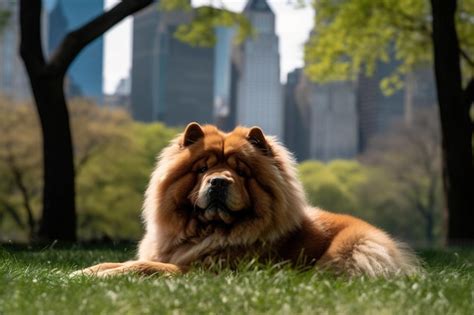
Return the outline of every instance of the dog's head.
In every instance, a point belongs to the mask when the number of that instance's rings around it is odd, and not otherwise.
[[[229,133],[225,133],[210,125],[202,126],[196,123],[192,123],[187,126],[186,130],[163,151],[147,192],[147,201],[145,205],[145,217],[148,224],[155,224],[184,238],[198,236],[203,229],[238,242],[248,242],[271,239],[299,225],[302,210],[306,204],[301,187],[295,176],[293,157],[271,137],[265,136],[262,130],[257,127],[248,128],[240,127]]]
[[[191,169],[196,175],[195,184],[187,199],[193,204],[199,220],[204,223],[232,225],[241,220],[257,214],[257,210],[269,207],[271,192],[263,190],[263,182],[258,180],[258,168],[263,160],[271,163],[271,151],[261,130],[256,127],[244,132],[234,132],[227,136],[215,130],[202,129],[198,124],[191,124],[187,128],[182,141],[183,146],[195,144],[195,149],[201,151],[194,155],[196,159]]]

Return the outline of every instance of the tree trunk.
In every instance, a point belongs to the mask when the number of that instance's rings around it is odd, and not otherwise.
[[[436,0],[431,0],[433,19],[434,62],[439,106],[440,111],[442,138],[443,177],[445,200],[449,215],[448,220],[448,245],[474,244],[474,228],[472,227],[474,206],[474,171],[472,163],[472,145],[471,141],[472,135],[469,107],[465,105],[463,94],[459,44],[455,24],[456,1]]]
[[[122,0],[111,9],[99,15],[82,26],[68,33],[49,60],[45,60],[42,48],[41,33],[41,22],[42,0],[20,0],[20,31],[21,35],[20,52],[28,74],[42,128],[43,144],[44,185],[43,192],[43,213],[39,231],[39,239],[49,240],[76,241],[76,226],[74,172],[73,151],[68,111],[63,88],[65,75],[70,65],[80,52],[89,44],[126,17],[151,4],[153,0]]]
[[[425,218],[426,224],[426,229],[425,231],[426,235],[425,235],[427,240],[428,246],[433,247],[434,245],[434,230],[433,232],[434,226],[434,219],[433,214],[430,209],[427,209],[427,211],[429,211]]]
[[[46,78],[42,76],[36,76],[30,75],[31,84],[42,128],[43,146],[44,185],[43,190],[43,212],[38,235],[40,239],[51,240],[76,241],[76,224],[75,201],[74,170],[72,144],[67,106],[63,90],[63,77],[59,75]]]

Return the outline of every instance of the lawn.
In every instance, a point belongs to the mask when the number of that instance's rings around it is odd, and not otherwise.
[[[118,278],[98,279],[85,277],[69,278],[68,273],[78,268],[102,261],[122,261],[134,256],[133,246],[46,248],[30,248],[5,245],[0,247],[0,314],[192,314],[375,314],[474,314],[474,250],[425,251],[421,253],[426,265],[426,274],[408,278],[399,277],[390,280],[361,278],[351,279],[339,278],[313,271],[297,271],[285,266],[276,268],[260,266],[250,263],[237,271],[223,270],[218,273],[196,270],[185,275],[170,278],[157,276],[145,278],[134,276],[123,276]]]

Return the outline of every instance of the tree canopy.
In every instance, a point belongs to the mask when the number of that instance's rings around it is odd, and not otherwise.
[[[346,1],[318,0],[313,2],[315,13],[315,24],[313,33],[305,48],[306,73],[311,79],[321,82],[343,80],[354,80],[360,74],[372,75],[379,62],[387,62],[393,59],[397,60],[398,66],[392,74],[382,80],[381,85],[383,91],[390,94],[403,85],[402,76],[418,65],[432,63],[432,40],[431,11],[429,1],[423,0],[354,0]],[[474,0],[460,0],[458,6],[456,19],[462,58],[463,71],[468,78],[474,74]]]

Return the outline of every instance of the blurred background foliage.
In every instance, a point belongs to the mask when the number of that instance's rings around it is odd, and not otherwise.
[[[337,160],[327,163],[312,160],[301,163],[298,168],[310,204],[329,210],[356,215],[387,230],[402,239],[418,245],[438,245],[441,240],[442,223],[439,219],[442,207],[440,162],[434,152],[439,150],[439,135],[434,112],[422,111],[415,114],[416,123],[408,127],[402,124],[389,133],[374,141],[365,155],[356,160]],[[144,192],[157,155],[181,129],[171,129],[159,123],[145,124],[132,121],[126,112],[117,109],[101,108],[86,100],[76,99],[70,102],[71,119],[74,140],[77,177],[76,191],[77,195],[78,233],[81,240],[117,240],[140,239],[142,232],[140,213]],[[3,241],[12,240],[27,241],[37,227],[41,209],[41,144],[38,122],[32,104],[12,104],[11,100],[0,98],[0,173],[4,176],[0,182],[0,229]]]
[[[144,124],[132,121],[128,114],[122,110],[102,108],[86,100],[76,99],[70,102],[70,111],[75,150],[75,155],[77,178],[76,188],[79,238],[83,240],[138,239],[142,233],[140,214],[143,193],[154,165],[156,155],[178,131],[158,123]],[[2,241],[11,240],[27,241],[33,234],[39,223],[41,204],[42,175],[41,144],[39,125],[32,104],[12,104],[11,100],[3,98],[0,101],[0,130],[2,134],[0,141],[0,172],[3,176],[0,186],[0,228]]]

